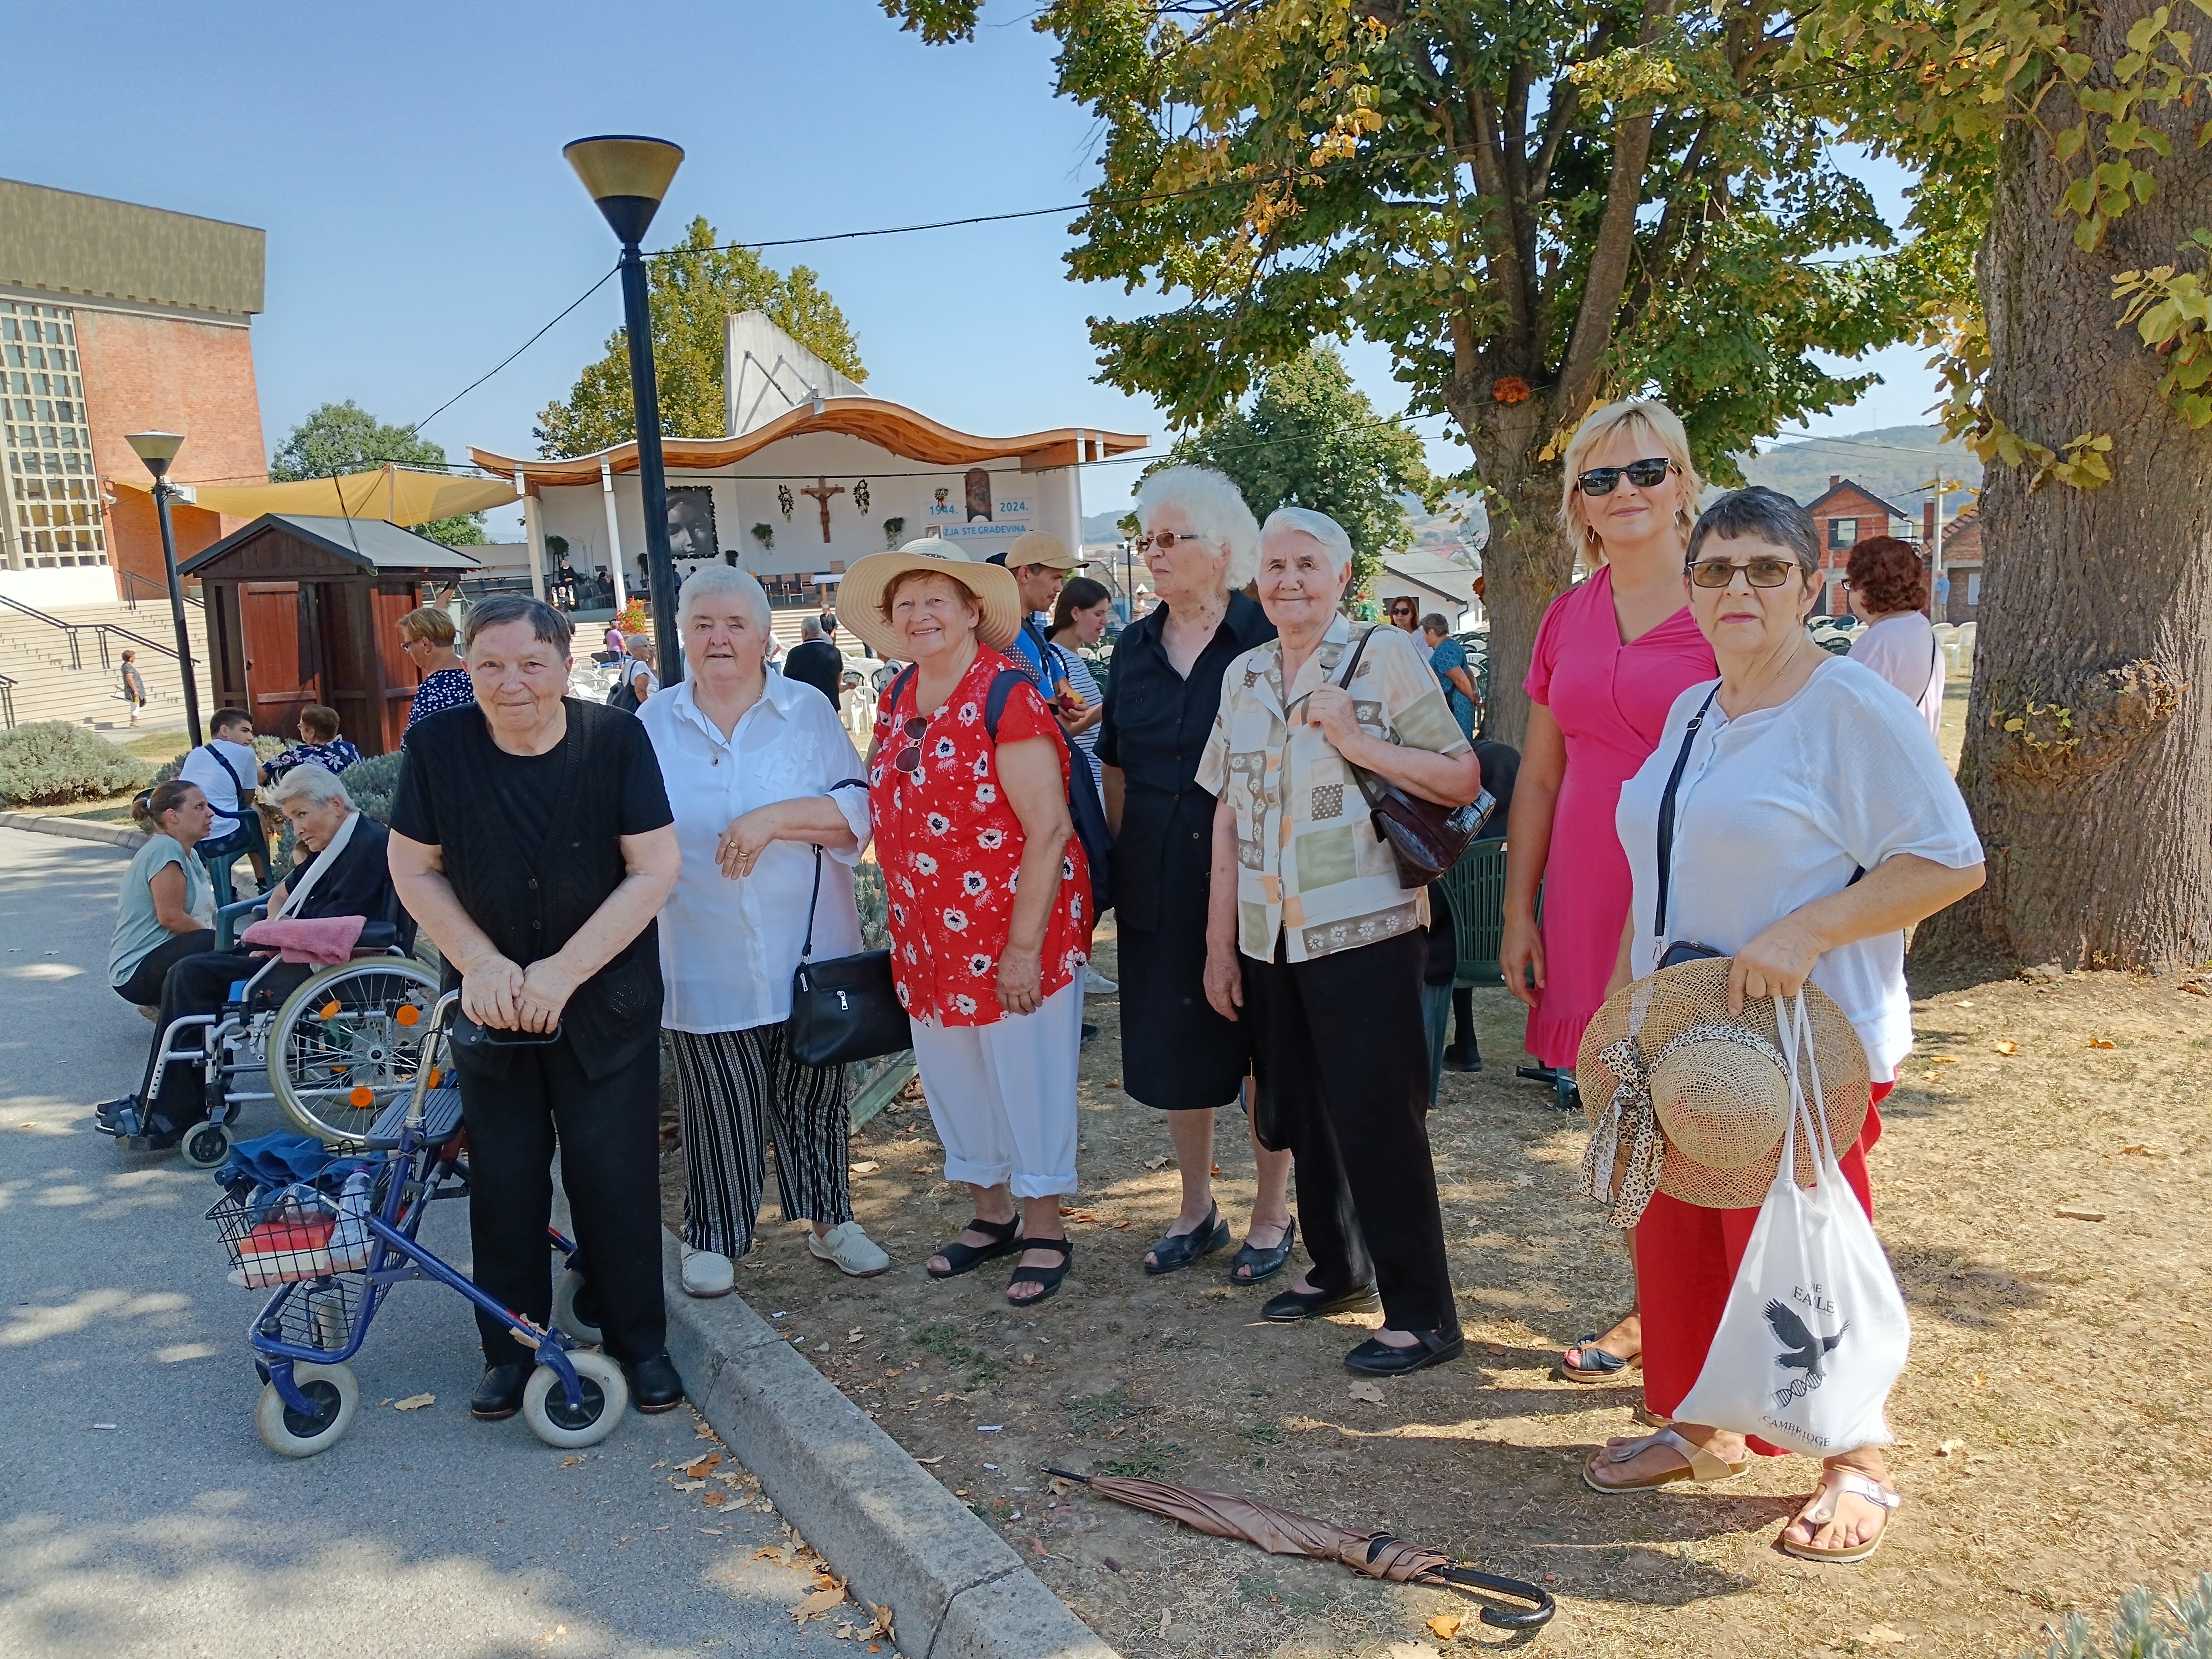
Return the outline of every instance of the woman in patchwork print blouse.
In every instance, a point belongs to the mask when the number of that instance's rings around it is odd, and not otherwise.
[[[1058,1206],[1076,1188],[1076,1091],[1085,965],[1093,921],[1088,868],[1066,805],[1071,759],[1057,720],[1032,684],[1002,656],[1022,617],[1012,575],[933,538],[858,562],[845,576],[845,623],[880,656],[911,663],[883,692],[868,763],[872,823],[886,890],[896,992],[910,1018],[918,1068],[946,1159],[945,1176],[974,1189],[974,1219],[927,1263],[932,1276],[948,1279],[997,1256],[1021,1253],[1006,1297],[1024,1307],[1055,1292],[1073,1257]],[[995,687],[1004,698],[994,731],[989,712]]]
[[[1293,1153],[1300,1218],[1312,1270],[1265,1306],[1266,1317],[1290,1322],[1382,1303],[1385,1326],[1345,1358],[1352,1370],[1395,1375],[1455,1358],[1462,1350],[1425,1127],[1430,1083],[1420,992],[1427,956],[1425,889],[1402,885],[1394,855],[1371,823],[1355,766],[1439,805],[1462,806],[1480,793],[1480,764],[1417,643],[1397,628],[1353,626],[1340,612],[1353,552],[1343,529],[1318,512],[1282,508],[1261,529],[1258,597],[1279,636],[1232,661],[1196,781],[1217,797],[1205,989],[1218,1012],[1252,1023],[1262,1141]]]

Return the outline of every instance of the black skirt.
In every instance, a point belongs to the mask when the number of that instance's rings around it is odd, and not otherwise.
[[[1224,1020],[1207,1002],[1203,988],[1206,949],[1202,905],[1183,925],[1159,932],[1119,926],[1118,964],[1125,1092],[1141,1103],[1165,1110],[1212,1109],[1237,1101],[1251,1060],[1249,1023]]]

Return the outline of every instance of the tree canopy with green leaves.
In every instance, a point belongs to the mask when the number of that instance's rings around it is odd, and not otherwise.
[[[1419,436],[1395,420],[1380,417],[1365,394],[1354,386],[1340,353],[1324,343],[1284,364],[1264,370],[1248,406],[1233,409],[1176,441],[1164,465],[1203,465],[1218,469],[1236,482],[1253,511],[1262,519],[1279,506],[1299,506],[1328,514],[1345,527],[1356,553],[1351,593],[1362,596],[1383,554],[1408,546],[1412,533],[1402,494],[1427,492],[1433,486]]]
[[[1790,65],[1799,12],[1777,0],[1726,0],[1678,10],[1675,0],[1238,0],[1168,6],[1141,0],[1048,0],[1035,23],[1059,39],[1058,91],[1090,106],[1104,124],[1103,168],[1066,259],[1075,276],[1160,289],[1176,302],[1156,314],[1092,322],[1106,380],[1156,400],[1176,426],[1205,421],[1318,337],[1360,335],[1389,347],[1413,411],[1449,413],[1476,457],[1463,486],[1484,489],[1493,528],[1483,560],[1498,690],[1492,730],[1516,738],[1526,714],[1517,687],[1543,608],[1569,581],[1573,555],[1557,529],[1559,448],[1595,403],[1649,389],[1678,410],[1702,465],[1723,480],[1754,438],[1852,398],[1873,377],[1829,374],[1814,353],[1854,354],[1908,337],[1966,282],[1970,238],[1932,225],[1905,244],[1830,153],[1848,92],[1834,69]],[[978,0],[883,0],[888,12],[933,41],[971,34]]]
[[[726,431],[725,318],[757,309],[800,343],[856,382],[866,379],[856,338],[844,315],[811,269],[800,265],[780,275],[750,248],[718,246],[717,232],[702,216],[693,219],[680,246],[649,257],[648,280],[655,364],[663,436],[719,437]],[[543,457],[568,459],[631,440],[636,434],[625,328],[609,337],[604,356],[584,369],[568,395],[539,412],[536,431]]]
[[[275,483],[371,471],[390,464],[443,471],[447,463],[444,447],[407,428],[383,423],[349,399],[319,406],[297,425],[270,458],[270,477]],[[414,526],[416,532],[449,545],[470,545],[483,542],[483,514],[476,514],[433,520]]]

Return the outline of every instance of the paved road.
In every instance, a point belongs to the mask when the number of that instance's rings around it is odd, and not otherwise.
[[[217,1194],[210,1177],[173,1159],[128,1155],[90,1130],[90,1103],[136,1085],[152,1029],[105,985],[106,948],[126,854],[104,846],[0,829],[0,1651],[18,1659],[254,1653],[271,1659],[543,1654],[791,1656],[861,1651],[783,1616],[809,1586],[795,1570],[753,1559],[756,1549],[785,1541],[775,1516],[717,1516],[652,1465],[708,1450],[690,1411],[631,1417],[577,1467],[533,1439],[519,1419],[488,1426],[469,1419],[465,1401],[477,1373],[471,1322],[461,1300],[427,1283],[398,1287],[356,1362],[366,1399],[348,1438],[317,1459],[281,1460],[262,1447],[251,1421],[258,1387],[242,1336],[259,1297],[225,1282],[226,1260],[202,1215]],[[465,1214],[459,1202],[434,1209],[425,1242],[465,1266]],[[428,1391],[435,1405],[402,1415],[378,1403]],[[281,1127],[271,1106],[246,1120],[249,1134]]]

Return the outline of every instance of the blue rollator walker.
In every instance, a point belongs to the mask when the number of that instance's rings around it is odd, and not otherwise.
[[[628,1408],[628,1387],[619,1364],[595,1348],[600,1339],[573,1243],[549,1228],[549,1243],[568,1264],[555,1296],[552,1328],[544,1328],[502,1305],[416,1239],[428,1202],[467,1196],[468,1174],[459,1136],[459,1089],[439,1085],[448,1023],[459,994],[446,993],[427,1013],[410,1089],[362,1133],[339,1133],[310,1114],[294,1114],[340,1155],[312,1181],[278,1185],[243,1175],[208,1213],[230,1251],[236,1283],[276,1288],[248,1333],[264,1387],[254,1416],[263,1442],[279,1455],[303,1458],[328,1449],[349,1430],[362,1395],[351,1365],[388,1291],[402,1280],[427,1279],[445,1285],[507,1327],[516,1340],[536,1353],[538,1365],[525,1391],[521,1414],[541,1441],[561,1449],[592,1446],[610,1435]]]

